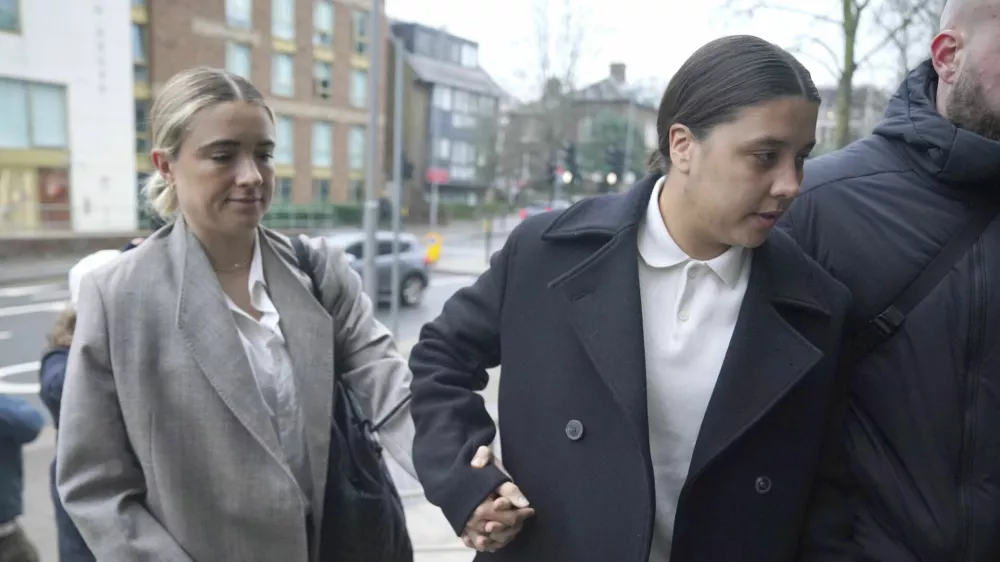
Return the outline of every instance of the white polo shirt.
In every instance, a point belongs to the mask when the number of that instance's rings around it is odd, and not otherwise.
[[[645,351],[649,439],[656,494],[656,513],[650,562],[665,562],[669,560],[677,502],[687,476],[698,433],[725,358],[746,290],[750,271],[750,251],[736,246],[710,261],[693,260],[679,248],[667,230],[657,202],[666,179],[662,177],[656,184],[638,234],[639,272]]]

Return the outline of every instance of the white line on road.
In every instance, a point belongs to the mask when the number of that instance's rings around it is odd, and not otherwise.
[[[35,314],[41,312],[58,312],[64,310],[67,304],[67,301],[54,301],[49,302],[0,308],[0,318],[29,314]]]
[[[64,288],[63,284],[45,284],[39,285],[17,286],[0,288],[0,298],[17,298],[30,296]]]
[[[436,276],[432,276],[430,280],[430,287],[439,287],[459,285],[470,285],[475,282],[477,278],[475,276],[457,275],[440,275]]]
[[[0,394],[37,394],[40,389],[40,385],[36,383],[6,382],[2,379],[22,374],[33,372],[37,372],[40,367],[40,361],[30,362],[0,367]]]
[[[0,331],[0,341],[11,339],[13,334],[9,331]]]

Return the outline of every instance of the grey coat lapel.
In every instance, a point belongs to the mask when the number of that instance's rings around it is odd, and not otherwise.
[[[178,219],[170,236],[170,253],[176,268],[180,290],[177,314],[177,326],[195,361],[221,399],[245,428],[276,461],[287,468],[287,463],[268,411],[260,394],[256,380],[239,337],[236,325],[210,263],[200,243],[186,227],[182,219]]]
[[[293,259],[290,247],[282,240],[277,240],[264,230],[260,236],[263,266],[270,296],[281,318],[280,324],[293,365],[298,397],[303,413],[306,440],[314,485],[313,510],[317,516],[322,513],[330,443],[333,395],[334,353],[334,329],[332,317],[321,307],[307,287],[308,279],[294,272],[287,264]],[[316,516],[315,522],[320,522],[321,518]]]

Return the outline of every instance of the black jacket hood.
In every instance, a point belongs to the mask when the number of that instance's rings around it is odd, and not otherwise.
[[[910,72],[890,101],[883,120],[875,129],[875,134],[902,144],[909,153],[910,160],[940,182],[954,188],[987,188],[1000,191],[1000,142],[994,141],[957,127],[940,115],[936,107],[936,90],[938,78],[929,59]]]

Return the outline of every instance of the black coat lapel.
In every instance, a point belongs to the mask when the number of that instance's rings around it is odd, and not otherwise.
[[[641,303],[639,287],[636,239],[636,230],[634,226],[616,236],[580,266],[552,284],[552,288],[560,292],[567,302],[569,319],[587,354],[615,398],[645,436],[647,420],[645,378],[646,374]]]
[[[787,274],[802,269],[795,261],[804,259],[788,246],[793,242],[776,232],[764,245],[754,251],[750,279],[734,332],[699,434],[689,471],[688,484],[693,483],[712,461],[759,419],[809,372],[823,357],[823,353],[798,332],[781,312],[793,312],[830,315],[826,305],[816,300],[807,287],[801,286],[808,281]]]
[[[566,302],[568,318],[586,353],[612,394],[646,440],[648,435],[647,424],[645,355],[643,339],[643,325],[638,273],[637,231],[659,174],[654,174],[645,178],[624,194],[595,198],[572,208],[555,220],[543,234],[543,240],[579,247],[596,249],[572,269],[552,282],[549,287]]]

